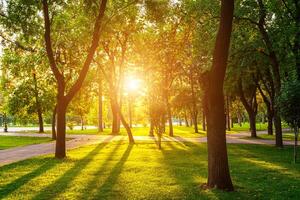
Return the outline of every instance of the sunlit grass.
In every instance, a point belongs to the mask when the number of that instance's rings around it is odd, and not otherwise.
[[[200,185],[206,181],[207,173],[207,157],[206,144],[167,142],[163,143],[161,152],[154,144],[141,143],[132,145],[120,141],[111,143],[94,145],[73,150],[68,152],[68,158],[63,160],[57,160],[49,156],[35,158],[8,165],[0,168],[0,199],[122,199],[250,199],[296,199],[300,194],[300,164],[292,164],[292,148],[277,149],[271,146],[251,145],[229,145],[229,155],[232,178],[236,188],[236,192],[226,193],[215,190],[201,190]]]
[[[174,136],[185,137],[201,137],[205,136],[206,132],[202,131],[199,125],[199,133],[195,133],[193,127],[178,126],[174,126],[173,128],[174,132]],[[92,134],[109,135],[111,134],[111,130],[110,128],[106,128],[105,127],[104,132],[98,132],[98,130],[96,129],[75,130],[67,130],[67,133],[70,134]],[[136,136],[148,136],[149,134],[149,127],[133,127],[132,130],[133,135]],[[118,135],[127,135],[125,128],[121,128],[120,130],[120,134]],[[168,135],[169,128],[166,128],[166,132],[165,135]]]
[[[51,141],[51,139],[49,138],[30,137],[25,137],[9,136],[0,136],[0,150],[5,149],[22,146],[26,146],[26,145],[42,143]]]

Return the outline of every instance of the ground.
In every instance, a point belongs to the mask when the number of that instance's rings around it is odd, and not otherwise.
[[[69,137],[75,137],[67,142],[68,149],[81,147],[67,152],[68,158],[61,160],[54,159],[52,154],[46,156],[54,151],[54,143],[42,144],[0,151],[0,158],[10,164],[0,167],[0,199],[251,199],[296,199],[300,194],[300,164],[292,164],[293,152],[292,146],[281,149],[275,149],[273,137],[259,132],[259,137],[267,140],[245,138],[250,134],[231,131],[227,136],[227,143],[249,143],[247,144],[228,144],[230,168],[236,191],[227,193],[216,190],[203,190],[200,186],[207,180],[207,157],[205,133],[195,134],[191,127],[175,127],[175,135],[180,136],[174,138],[166,137],[162,145],[163,149],[158,151],[153,138],[145,137],[149,131],[145,128],[135,128],[136,145],[128,145],[124,130],[119,137],[106,136],[110,132],[106,130],[104,134],[97,134],[96,129],[89,129],[82,131],[75,130]],[[1,136],[1,138],[10,138],[14,146],[29,144],[50,141],[49,134],[26,134],[16,133],[27,137],[11,137]],[[292,134],[285,134],[287,140],[292,139]],[[29,159],[19,162],[15,162],[24,159],[24,151]],[[90,135],[77,135],[80,133],[87,133]],[[252,143],[265,145],[250,145]],[[23,141],[32,141],[27,144]],[[1,145],[4,140],[0,140]],[[38,138],[32,138],[34,135]],[[33,157],[39,155],[45,156]]]
[[[0,136],[0,150],[16,147],[24,146],[34,144],[42,143],[51,141],[51,139],[49,138],[43,138],[31,137],[27,137],[9,136]]]
[[[295,137],[294,133],[284,132],[283,133],[283,140],[286,141],[294,141]],[[256,138],[260,139],[273,140],[275,140],[275,135],[273,134],[274,135],[262,134],[258,134],[260,135]],[[245,138],[252,139],[250,138],[252,137],[248,136]]]
[[[207,159],[206,144],[174,142],[164,142],[162,151],[158,150],[155,144],[146,142],[130,145],[123,141],[118,141],[82,147],[68,152],[68,158],[64,160],[55,160],[52,155],[39,157],[0,167],[0,199],[122,199],[283,199],[295,199],[300,196],[300,164],[292,164],[292,148],[277,149],[272,146],[232,144],[228,145],[232,177],[236,190],[235,192],[226,193],[215,190],[200,190],[200,185],[206,181],[207,173]]]

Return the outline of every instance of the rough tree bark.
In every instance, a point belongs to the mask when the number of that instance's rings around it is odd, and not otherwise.
[[[208,76],[209,76],[208,84],[205,92],[207,96],[207,114],[208,130],[207,134],[208,156],[208,178],[207,187],[220,189],[230,191],[234,190],[230,175],[228,161],[226,142],[226,127],[224,115],[225,112],[224,107],[224,101],[223,86],[227,63],[232,28],[232,24],[234,5],[234,0],[221,0],[221,15],[218,33],[216,39],[215,47],[213,55],[213,61],[212,68]]]
[[[44,22],[45,35],[44,36],[47,54],[50,66],[51,69],[56,79],[58,88],[57,103],[57,136],[55,154],[55,158],[64,158],[66,155],[65,136],[66,138],[66,113],[67,107],[70,102],[81,87],[89,69],[89,67],[93,59],[94,54],[98,46],[99,41],[100,37],[100,30],[101,24],[104,14],[106,8],[107,0],[102,0],[99,8],[98,15],[96,18],[94,26],[94,30],[90,47],[87,53],[87,55],[82,68],[77,79],[68,92],[65,91],[66,87],[64,77],[57,66],[52,47],[51,32],[51,24],[49,14],[48,4],[48,0],[43,0],[42,3],[43,6]]]

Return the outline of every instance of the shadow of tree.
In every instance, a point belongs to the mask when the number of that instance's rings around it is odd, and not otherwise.
[[[41,166],[36,169],[17,179],[6,185],[0,189],[0,199],[2,199],[4,198],[19,188],[24,185],[32,179],[39,176],[47,171],[52,168],[59,163],[59,161],[55,162],[54,159],[50,158],[44,158],[46,159],[41,159]]]
[[[108,144],[108,140],[103,143],[99,144],[83,158],[77,162],[74,166],[67,171],[60,177],[55,181],[54,182],[43,189],[35,196],[31,199],[52,199],[56,197],[60,194],[64,192],[75,177],[79,175],[82,170],[83,169],[92,161],[93,157],[97,155],[101,149],[102,149]],[[109,140],[111,139],[110,137]]]
[[[201,178],[206,177],[206,171],[207,165],[206,158],[207,160],[206,154],[206,150],[203,145],[197,145],[193,143],[186,143],[183,149],[181,144],[176,146],[171,142],[165,142],[166,147],[162,149],[163,158],[162,162],[166,167],[179,186],[182,192],[182,196],[177,198],[184,199],[192,199],[207,198],[207,195],[200,195],[200,184],[197,180],[197,178]],[[178,160],[178,158],[179,157],[182,159]]]
[[[91,196],[93,192],[93,190],[96,190],[95,186],[96,186],[102,173],[106,170],[108,162],[116,153],[120,147],[120,145],[122,142],[123,141],[119,141],[115,146],[113,150],[108,154],[106,158],[103,162],[103,163],[97,170],[94,174],[93,180],[92,178],[89,182],[88,182],[84,188],[82,193],[79,199],[85,199],[88,197],[86,196]]]
[[[135,144],[129,144],[124,152],[122,156],[115,166],[113,168],[110,173],[108,177],[103,184],[99,188],[97,193],[93,199],[103,199],[103,195],[107,196],[105,197],[112,195],[110,194],[114,185],[116,184],[118,177],[121,173],[124,165],[127,160],[134,145]]]
[[[286,156],[292,152],[290,148],[280,149],[275,148],[272,146],[261,145],[243,144],[232,144],[228,145],[229,159],[231,174],[236,191],[232,193],[228,193],[217,190],[210,190],[217,198],[222,199],[236,198],[243,199],[297,199],[300,194],[300,190],[298,190],[296,185],[300,185],[299,173],[300,171],[300,165],[297,166],[292,164]],[[288,169],[291,174],[286,174]]]

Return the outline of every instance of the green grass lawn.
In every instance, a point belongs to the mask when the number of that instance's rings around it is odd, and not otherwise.
[[[193,138],[198,137],[202,137],[206,136],[206,131],[204,131],[201,129],[201,125],[199,125],[199,133],[195,133],[193,127],[179,126],[173,126],[174,136],[185,137],[189,137]],[[111,135],[111,128],[106,128],[105,127],[104,132],[99,133],[97,129],[75,130],[67,130],[67,134],[94,134]],[[148,136],[149,134],[149,127],[133,127],[132,130],[133,135],[136,136]],[[121,128],[120,131],[120,135],[127,135],[125,128]],[[239,133],[237,131],[227,131],[228,135],[229,134]],[[168,131],[169,131],[168,127],[166,127],[166,131],[165,135],[168,135]]]
[[[288,141],[294,141],[294,133],[283,133],[283,140]],[[263,134],[259,134],[257,138],[261,139],[274,140],[275,140],[275,134],[273,135]],[[251,139],[251,137],[247,137],[247,138]]]
[[[206,182],[207,172],[207,155],[206,144],[166,142],[162,144],[163,150],[158,150],[154,144],[144,143],[129,145],[124,142],[112,142],[112,143],[87,146],[68,152],[68,159],[58,160],[48,156],[39,157],[0,167],[0,199],[111,199],[151,199],[155,200],[166,199],[271,199],[297,199],[300,195],[300,164],[291,164],[293,148],[277,149],[271,146],[251,145],[228,145],[231,174],[236,191],[228,193],[215,190],[200,190],[200,185]]]
[[[240,124],[234,123],[234,127],[230,129],[232,130],[230,131],[238,132],[249,131],[250,129],[250,124],[248,122],[242,123],[242,126],[238,125]],[[262,131],[267,130],[268,124],[266,123],[262,123],[258,122],[257,121],[256,126],[257,131]],[[282,124],[282,128],[289,128],[289,126],[287,124],[283,122]]]
[[[206,132],[202,131],[199,125],[199,133],[195,133],[193,127],[178,126],[174,126],[173,128],[175,137],[176,136],[185,137],[201,137],[205,136]],[[99,133],[97,129],[93,129],[77,130],[67,130],[67,134],[96,134],[109,135],[111,134],[111,130],[110,128],[106,128],[105,127],[104,132]],[[149,134],[149,127],[133,127],[132,130],[132,132],[134,136],[148,136]],[[120,131],[120,135],[127,135],[125,128],[121,128]],[[168,133],[168,127],[166,130],[166,136]]]
[[[24,146],[34,144],[42,143],[51,141],[51,139],[49,138],[30,137],[25,137],[11,136],[0,136],[0,150],[5,149],[21,146]]]
[[[239,126],[241,125],[235,123],[233,128],[231,128],[232,131],[239,132],[248,131],[250,130],[250,126],[248,122],[242,123],[242,126]],[[257,132],[258,131],[268,130],[267,129],[267,123],[256,123]]]

